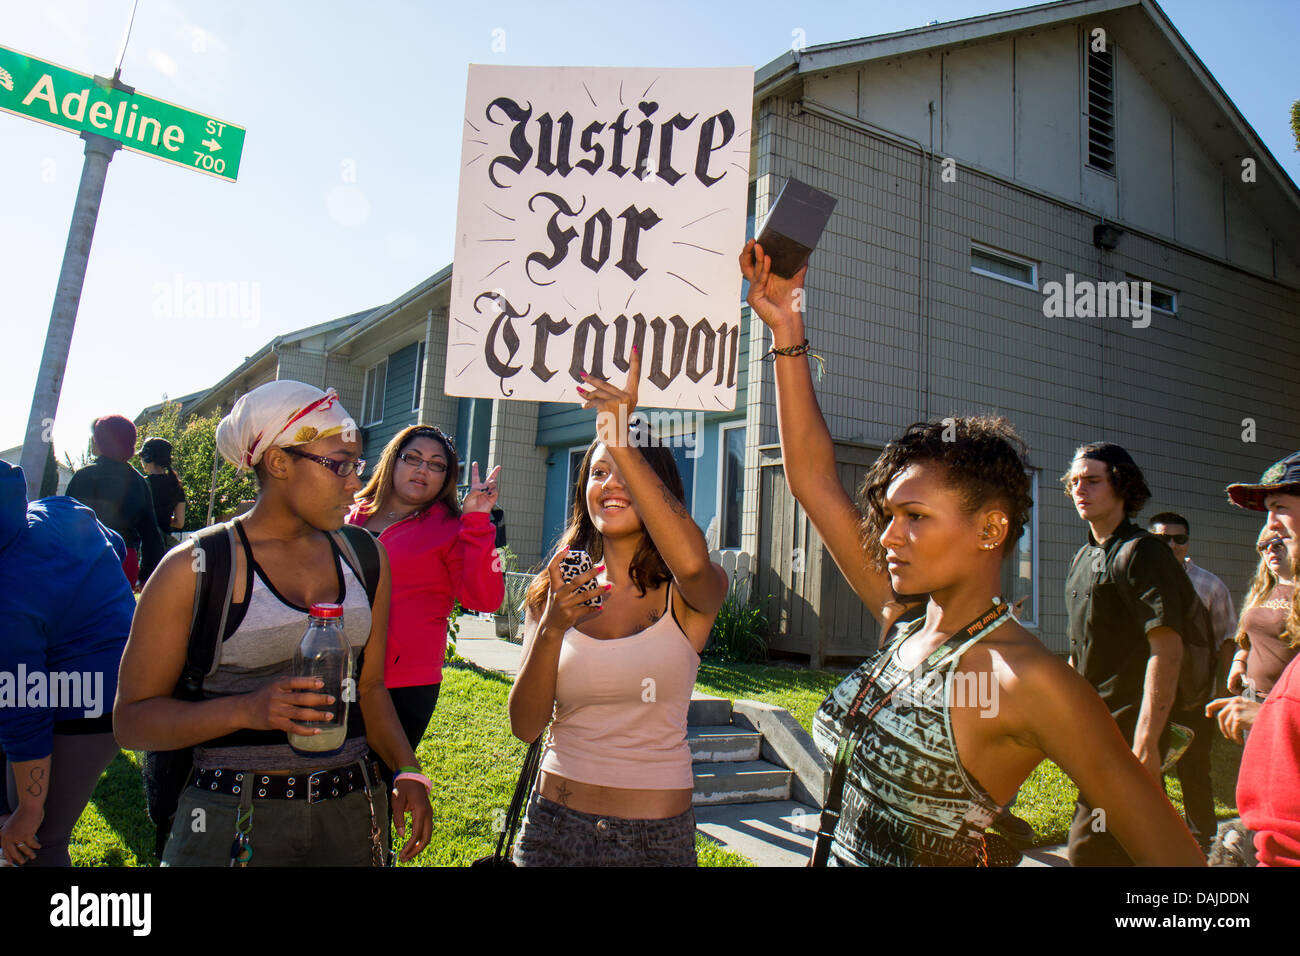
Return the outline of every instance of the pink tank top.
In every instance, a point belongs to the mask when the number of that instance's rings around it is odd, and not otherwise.
[[[692,789],[694,784],[691,755],[686,739],[687,714],[700,659],[673,614],[670,582],[668,607],[662,617],[649,627],[628,637],[607,640],[595,639],[572,627],[565,633],[558,663],[555,715],[545,747],[541,769],[582,783],[626,789]]]

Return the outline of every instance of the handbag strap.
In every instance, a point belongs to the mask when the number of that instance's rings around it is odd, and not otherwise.
[[[897,646],[912,633],[901,627],[896,637],[885,648],[877,665],[859,688],[845,716],[846,732],[840,737],[822,811],[810,866],[823,867],[827,865],[831,846],[842,806],[843,792],[851,755],[877,713],[889,704],[896,692],[911,682],[915,672],[907,674],[877,701],[865,715],[860,712],[867,695],[883,673]],[[960,629],[928,656],[924,663],[932,669],[959,655],[981,638],[986,630],[1012,611],[1012,607],[997,598],[989,609]]]
[[[510,860],[517,831],[521,822],[523,811],[534,785],[539,769],[541,760],[542,742],[545,735],[545,730],[531,743],[524,760],[523,764],[498,842],[494,855],[495,862],[500,865]]]

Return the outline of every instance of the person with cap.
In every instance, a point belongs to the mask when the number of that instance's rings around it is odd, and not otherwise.
[[[94,463],[75,472],[64,494],[81,502],[93,510],[100,521],[121,536],[128,550],[122,568],[133,589],[148,578],[164,554],[164,543],[156,520],[149,482],[127,462],[135,454],[136,428],[131,421],[120,415],[108,415],[96,419],[92,426],[92,452],[96,457]]]
[[[71,497],[53,496],[28,503],[22,469],[0,461],[0,707],[0,747],[10,763],[0,779],[8,809],[0,817],[0,866],[70,866],[69,841],[74,827],[103,772],[119,751],[112,730],[111,708],[120,662],[136,603],[120,568],[125,549],[120,537],[97,520],[91,510]]]
[[[1300,866],[1300,668],[1293,656],[1259,707],[1244,748],[1237,781],[1236,800],[1243,825],[1253,833],[1258,866]],[[1300,565],[1300,450],[1271,465],[1256,484],[1238,483],[1227,486],[1228,497],[1236,506],[1268,513],[1265,529],[1286,544],[1292,579]],[[1207,709],[1230,737],[1242,722],[1231,702],[1214,701]],[[1300,609],[1293,598],[1285,627],[1292,641],[1300,631]]]
[[[1191,582],[1168,547],[1131,521],[1152,495],[1141,471],[1126,450],[1110,442],[1096,442],[1080,446],[1061,481],[1080,518],[1089,526],[1088,543],[1076,553],[1066,577],[1065,592],[1072,663],[1099,693],[1135,755],[1156,781],[1163,782],[1163,755],[1168,738],[1167,725],[1175,700],[1183,654],[1184,615],[1197,598]],[[1068,857],[1073,866],[1132,866],[1132,860],[1102,822],[1105,816],[1080,796],[1070,830]]]
[[[122,663],[114,727],[123,746],[138,750],[194,749],[195,774],[180,798],[163,856],[166,865],[384,865],[389,807],[370,749],[397,773],[390,802],[398,833],[405,836],[407,813],[412,825],[400,858],[407,861],[427,846],[431,831],[430,787],[403,732],[383,679],[391,580],[383,545],[372,541],[379,571],[372,602],[365,587],[364,562],[353,568],[336,535],[353,503],[364,468],[358,431],[333,392],[285,379],[265,384],[241,397],[217,428],[216,445],[228,462],[256,472],[260,491],[254,508],[232,524],[242,546],[233,548],[229,616],[213,672],[204,679],[201,702],[172,697],[185,661],[196,582],[195,560],[188,549],[175,549],[165,558],[141,596]],[[344,635],[360,665],[345,740],[339,750],[312,756],[292,749],[285,734],[312,736],[321,731],[306,724],[330,719],[330,712],[313,708],[335,703],[317,679],[293,677],[293,662],[311,607],[323,603],[342,606]],[[189,823],[197,809],[205,811],[206,829],[196,833]]]
[[[145,440],[140,449],[139,454],[151,492],[156,520],[161,534],[165,541],[169,541],[172,534],[184,528],[186,505],[185,493],[172,467],[173,448],[170,442],[160,437],[153,437]]]

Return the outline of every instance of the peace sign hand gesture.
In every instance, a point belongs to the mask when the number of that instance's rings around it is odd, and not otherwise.
[[[465,513],[478,512],[486,513],[496,506],[498,501],[497,481],[501,469],[499,465],[493,468],[484,482],[480,480],[478,463],[474,461],[471,466],[471,477],[469,489],[462,504],[462,509]]]

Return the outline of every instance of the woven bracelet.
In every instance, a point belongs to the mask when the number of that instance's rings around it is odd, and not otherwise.
[[[781,355],[786,356],[797,356],[808,354],[818,362],[818,381],[822,380],[824,374],[825,364],[824,360],[820,355],[810,352],[809,342],[806,338],[801,345],[778,348],[774,346],[763,355],[764,360],[769,356]]]

